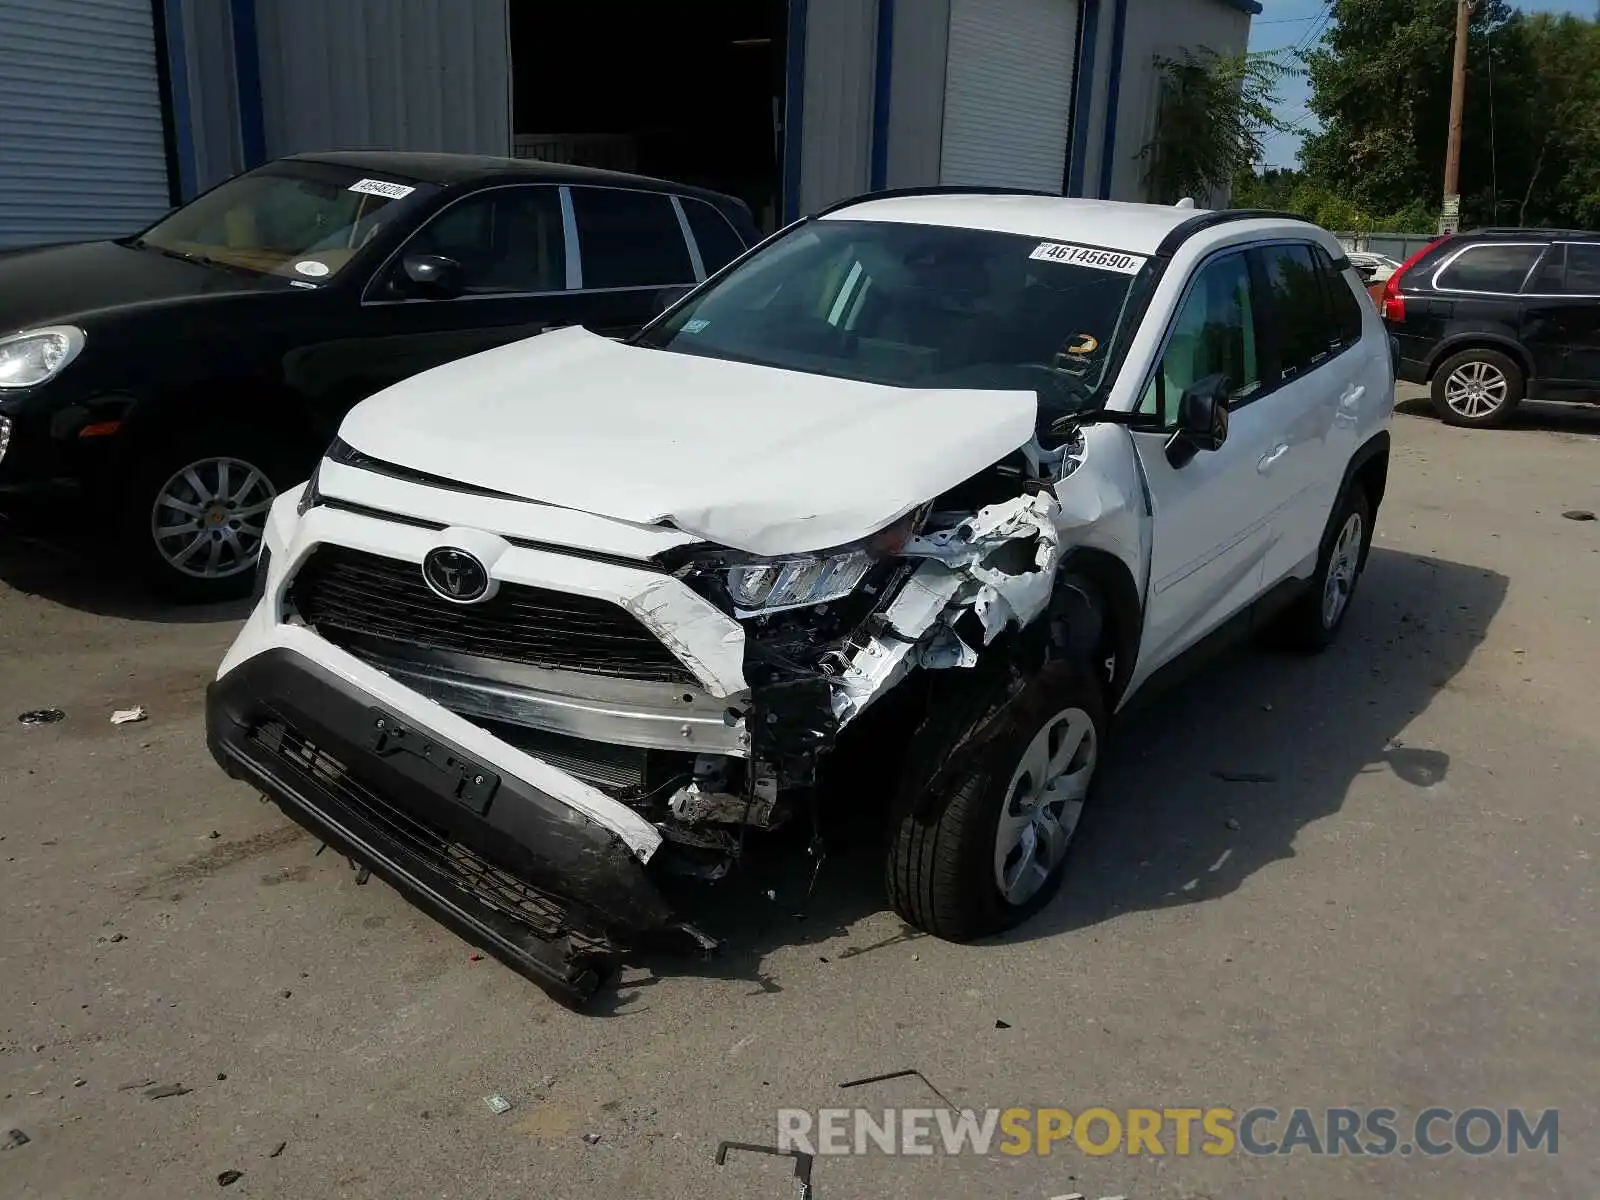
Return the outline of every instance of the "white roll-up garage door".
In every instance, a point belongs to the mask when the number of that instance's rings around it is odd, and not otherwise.
[[[1056,192],[1062,191],[1068,144],[1077,23],[1077,0],[951,0],[940,178],[944,184],[1021,187]]]
[[[170,205],[161,98],[157,72],[151,0],[0,0],[0,247],[127,235],[162,214]]]

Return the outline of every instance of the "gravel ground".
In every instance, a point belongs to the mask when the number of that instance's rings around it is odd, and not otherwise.
[[[713,1165],[718,1139],[773,1142],[778,1107],[938,1105],[915,1078],[841,1092],[839,1081],[914,1067],[957,1106],[1216,1107],[1560,1108],[1559,1153],[1382,1157],[1110,1155],[819,1158],[816,1196],[1441,1197],[1600,1196],[1600,942],[1595,938],[1600,762],[1593,683],[1600,666],[1600,524],[1562,519],[1563,510],[1600,508],[1600,413],[1539,409],[1505,433],[1451,431],[1407,403],[1371,563],[1340,645],[1309,662],[1254,649],[1222,660],[1123,726],[1061,896],[1039,919],[1003,942],[961,947],[911,935],[883,908],[866,848],[828,862],[819,899],[796,920],[803,881],[789,872],[736,883],[708,915],[733,941],[720,961],[634,965],[593,1014],[573,1015],[352,870],[215,769],[203,746],[202,691],[242,614],[158,609],[101,576],[85,540],[41,541],[56,511],[14,508],[0,528],[0,1138],[16,1128],[30,1141],[0,1152],[0,1197],[160,1197],[215,1195],[230,1171],[229,1196],[793,1196],[785,1162],[747,1157]],[[48,705],[66,711],[59,724],[25,728],[15,714]],[[110,713],[136,704],[150,719],[113,727]],[[155,1083],[188,1090],[152,1099]]]

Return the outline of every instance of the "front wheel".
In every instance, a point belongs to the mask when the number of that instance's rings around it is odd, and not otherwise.
[[[1089,671],[1047,671],[1026,682],[996,718],[1001,692],[988,685],[935,695],[935,708],[913,741],[907,760],[912,766],[898,803],[885,867],[890,903],[908,922],[935,935],[958,942],[1002,931],[1027,919],[1052,897],[1062,882],[1066,860],[1100,760],[1107,724],[1103,688]],[[939,761],[982,729],[981,738],[958,768],[929,792],[924,786],[926,763]]]
[[[291,457],[265,436],[241,431],[200,436],[164,446],[143,456],[127,475],[119,505],[125,548],[148,583],[160,594],[181,602],[202,603],[233,599],[248,594],[265,534],[268,511],[281,490],[294,481]]]

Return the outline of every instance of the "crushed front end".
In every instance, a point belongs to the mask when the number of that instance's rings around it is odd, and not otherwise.
[[[914,669],[971,666],[980,648],[1007,628],[1029,625],[1048,605],[1060,551],[1055,495],[1035,482],[1011,481],[1008,499],[961,512],[927,504],[858,544],[779,560],[733,553],[663,525],[638,525],[419,477],[337,446],[306,487],[280,498],[270,518],[259,602],[209,690],[208,739],[215,758],[327,843],[385,879],[419,906],[570,1003],[583,1003],[622,954],[648,948],[714,949],[715,940],[681,920],[661,890],[669,878],[720,879],[738,860],[749,836],[809,815],[818,765],[844,730]]]

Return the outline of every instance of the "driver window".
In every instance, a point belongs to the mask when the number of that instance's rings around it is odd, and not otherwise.
[[[1161,416],[1165,428],[1175,428],[1179,396],[1194,383],[1216,373],[1228,377],[1232,396],[1236,401],[1253,393],[1260,385],[1255,319],[1246,254],[1242,251],[1211,260],[1195,278],[1172,329],[1163,358],[1140,403],[1138,411]]]

